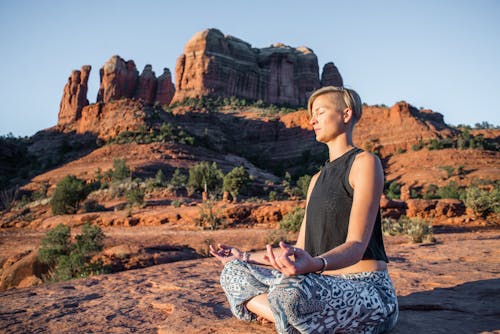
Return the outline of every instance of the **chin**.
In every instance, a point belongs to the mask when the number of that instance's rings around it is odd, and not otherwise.
[[[325,143],[325,141],[323,137],[321,137],[318,133],[315,138],[317,142],[324,143]]]

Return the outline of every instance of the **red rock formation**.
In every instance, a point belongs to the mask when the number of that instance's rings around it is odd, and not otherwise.
[[[68,79],[68,81],[64,88],[63,95],[60,104],[60,109],[58,117],[58,125],[64,125],[69,124],[77,120],[81,117],[81,111],[83,107],[89,104],[87,97],[87,85],[88,79],[91,69],[91,65],[82,66],[81,71],[77,70],[72,71],[71,75]]]
[[[97,103],[87,106],[82,109],[82,116],[75,124],[75,129],[77,133],[85,133],[89,132],[97,134],[101,139],[109,139],[114,137],[123,131],[137,131],[143,125],[146,114],[144,111],[144,102],[126,99],[104,103]]]
[[[343,85],[343,80],[341,75],[337,68],[334,64],[333,62],[330,62],[324,65],[321,77],[321,85],[322,87],[327,86],[338,86],[342,87]]]
[[[122,98],[133,98],[137,88],[139,75],[133,60],[126,61],[116,54],[109,59],[100,70],[100,88],[98,93],[97,102],[107,102]]]
[[[142,73],[139,77],[137,90],[134,96],[138,99],[142,99],[146,104],[152,104],[155,100],[157,89],[157,79],[151,65],[147,64]]]
[[[164,68],[163,74],[159,76],[157,82],[157,86],[156,101],[163,105],[167,105],[171,102],[175,92],[175,88],[173,84],[170,70],[168,68]]]
[[[173,101],[180,101],[188,97],[198,97],[207,95],[227,97],[233,96],[272,103],[297,105],[306,103],[308,93],[320,87],[317,58],[315,54],[309,49],[304,47],[294,48],[280,44],[275,44],[267,48],[258,49],[252,48],[250,44],[231,36],[224,36],[218,29],[209,29],[198,33],[186,44],[184,52],[178,59],[176,66],[176,91]]]
[[[406,102],[402,101],[397,103],[391,107],[364,106],[361,119],[354,129],[353,138],[356,145],[362,148],[372,151],[378,151],[384,155],[395,153],[400,149],[405,150],[410,150],[414,144],[433,139],[438,139],[446,137],[452,137],[456,131],[444,123],[442,115],[428,110],[418,110]]]

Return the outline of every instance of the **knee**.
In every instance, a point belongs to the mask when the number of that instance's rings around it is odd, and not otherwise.
[[[294,286],[275,286],[268,294],[268,300],[270,305],[272,309],[278,310],[282,310],[288,317],[292,316],[298,313],[300,304],[302,299],[302,292],[298,287]]]
[[[235,280],[235,277],[241,276],[245,269],[244,265],[241,261],[237,260],[233,260],[233,261],[228,262],[225,264],[220,276],[220,280],[222,285]]]

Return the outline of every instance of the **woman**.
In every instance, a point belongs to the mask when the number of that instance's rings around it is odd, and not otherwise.
[[[308,103],[310,122],[314,129],[317,141],[325,143],[329,150],[329,159],[321,171],[312,177],[306,200],[306,213],[302,223],[297,242],[293,247],[282,242],[277,250],[268,245],[265,252],[247,253],[226,245],[211,246],[211,254],[225,264],[221,276],[221,284],[227,296],[233,313],[241,320],[267,319],[274,322],[278,333],[381,333],[394,327],[398,314],[396,294],[387,271],[387,259],[382,238],[379,202],[383,189],[383,172],[381,164],[377,157],[354,146],[352,140],[353,127],[361,117],[362,109],[360,96],[351,89],[330,86],[321,88],[312,94]],[[274,269],[268,269],[258,265],[270,265]]]

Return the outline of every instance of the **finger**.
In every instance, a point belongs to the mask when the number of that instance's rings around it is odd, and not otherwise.
[[[295,250],[295,247],[292,247],[292,246],[285,243],[286,242],[281,241],[279,245],[281,249],[282,249],[284,253],[290,256],[294,254]]]
[[[271,246],[270,245],[266,245],[267,254],[269,259],[269,261],[272,267],[276,269],[276,270],[280,270],[281,269],[279,265],[277,264],[275,256],[273,252],[273,250]]]
[[[225,250],[229,250],[233,248],[233,247],[228,245],[222,244],[218,244],[219,249]]]

